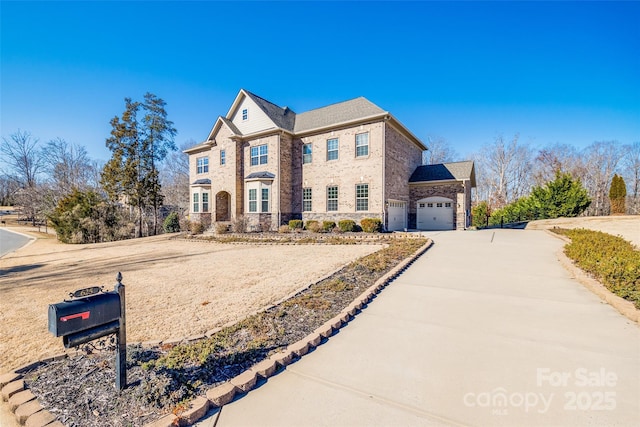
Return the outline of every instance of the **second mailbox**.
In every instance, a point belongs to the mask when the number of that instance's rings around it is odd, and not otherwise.
[[[120,297],[116,292],[107,292],[83,298],[49,305],[48,318],[49,331],[57,337],[70,335],[79,332],[102,326],[120,319],[121,312]]]

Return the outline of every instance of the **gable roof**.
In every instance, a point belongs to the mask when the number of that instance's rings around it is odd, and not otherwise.
[[[259,132],[285,131],[294,134],[302,134],[342,125],[353,124],[371,119],[383,119],[387,120],[404,134],[420,148],[426,149],[423,143],[387,111],[382,109],[364,97],[360,97],[297,114],[287,107],[281,107],[267,100],[244,89],[240,90],[226,115],[218,117],[205,142],[210,144],[222,124],[226,125],[234,135],[240,137],[244,135],[231,120],[245,97],[249,98],[276,126]],[[185,151],[195,151],[195,147]]]
[[[261,110],[280,128],[290,131],[293,131],[296,118],[296,114],[287,107],[282,108],[244,89],[242,91],[252,100],[256,103]]]
[[[297,115],[295,121],[294,132],[297,133],[342,123],[348,122],[373,116],[380,116],[388,113],[362,96],[354,99],[334,104],[305,112]]]
[[[471,181],[471,187],[476,188],[474,162],[472,161],[462,161],[460,162],[454,162],[420,166],[414,171],[409,180],[410,183],[432,182],[443,181],[449,181],[453,180],[458,181],[462,181],[467,180]]]

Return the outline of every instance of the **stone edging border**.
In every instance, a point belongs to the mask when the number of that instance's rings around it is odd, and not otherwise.
[[[374,283],[342,311],[306,337],[290,345],[285,349],[258,363],[232,379],[208,390],[205,396],[198,396],[189,403],[189,408],[178,416],[174,414],[166,415],[144,427],[170,427],[191,425],[205,416],[210,409],[219,408],[231,402],[237,394],[246,393],[254,388],[259,377],[265,380],[276,373],[279,368],[283,368],[309,352],[313,348],[322,344],[323,338],[328,338],[352,319],[379,293],[432,246],[434,242],[430,239],[409,258],[404,260]],[[8,373],[0,375],[0,404],[8,403],[9,409],[15,416],[18,423],[30,427],[65,427],[52,413],[43,408],[31,391],[25,388],[22,372],[44,363],[69,357],[66,352],[58,355],[27,364]],[[202,337],[191,337],[184,340],[142,343],[143,344],[177,344],[184,341],[190,341],[212,335],[222,328],[209,331]],[[265,309],[272,307],[287,299],[300,293],[312,284],[308,284],[278,302],[268,305]]]
[[[640,323],[640,310],[636,309],[633,303],[622,298],[616,295],[609,290],[600,282],[578,267],[564,252],[564,247],[556,253],[559,261],[564,268],[571,273],[574,278],[590,291],[596,295],[602,300],[610,305],[623,315],[634,322]],[[570,239],[564,236],[559,235],[549,230],[544,230],[549,234],[569,244]]]

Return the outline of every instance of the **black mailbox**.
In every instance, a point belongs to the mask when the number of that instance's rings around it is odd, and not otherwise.
[[[57,337],[62,336],[65,348],[76,347],[94,340],[111,334],[115,334],[117,352],[115,368],[116,372],[116,389],[121,390],[127,386],[126,371],[126,344],[125,287],[122,283],[122,275],[118,272],[116,285],[113,292],[100,293],[101,287],[92,287],[78,290],[70,294],[71,300],[49,305],[48,314],[48,330]]]
[[[116,292],[107,292],[88,297],[49,305],[48,317],[49,325],[49,331],[57,337],[63,336],[67,336],[91,329],[113,324],[113,322],[119,323],[121,311],[120,295]],[[115,327],[119,326],[115,323]]]

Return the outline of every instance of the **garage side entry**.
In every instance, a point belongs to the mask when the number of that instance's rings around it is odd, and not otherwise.
[[[423,230],[464,230],[470,226],[471,196],[471,189],[476,187],[474,161],[464,161],[420,166],[412,175],[409,182],[410,192],[410,198],[408,220],[408,228]]]

